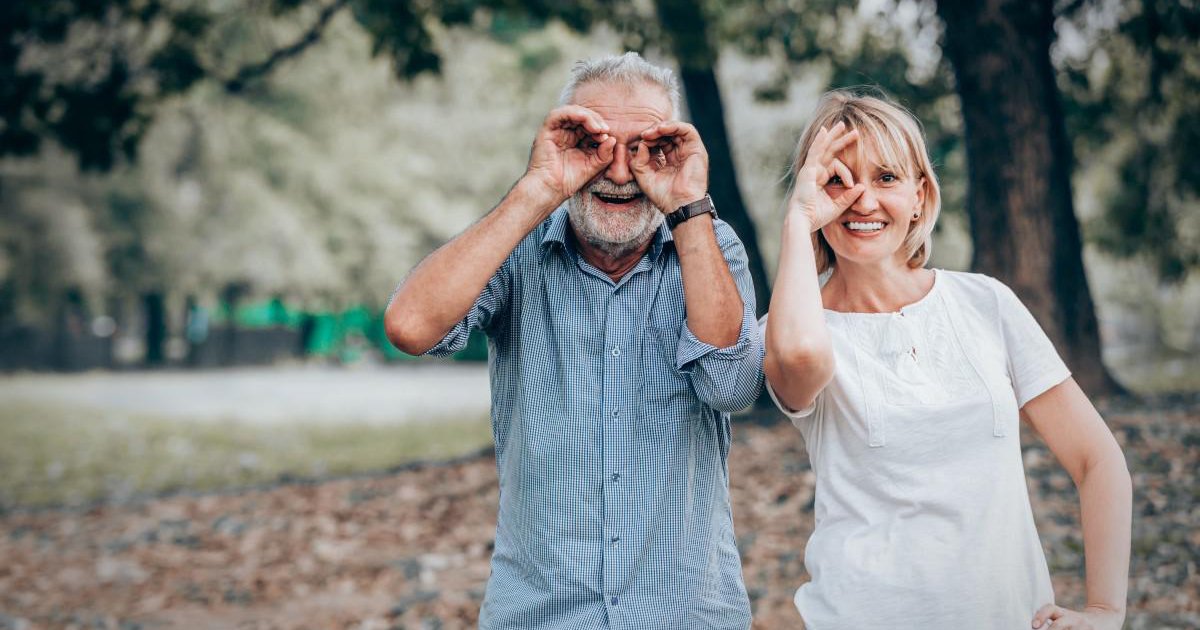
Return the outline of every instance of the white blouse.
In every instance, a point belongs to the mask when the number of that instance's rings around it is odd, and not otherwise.
[[[1019,442],[1018,411],[1026,402],[1067,379],[1071,375],[1038,323],[1008,287],[985,275],[937,270],[934,285],[926,296],[896,313],[843,313],[825,310],[836,360],[834,378],[808,409],[795,412],[782,407],[768,384],[771,396],[804,436],[815,476],[815,528],[805,550],[805,565],[812,579],[797,590],[794,600],[808,630],[853,630],[961,627],[1002,630],[1027,629],[1037,608],[1054,600],[1049,574],[1030,508]]]

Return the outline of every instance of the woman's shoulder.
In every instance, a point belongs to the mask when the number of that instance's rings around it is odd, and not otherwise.
[[[982,273],[937,269],[938,284],[944,285],[939,288],[950,291],[960,297],[967,297],[972,303],[977,303],[981,300],[994,303],[999,292],[1010,291],[1002,282],[991,276]]]
[[[943,288],[953,297],[953,302],[959,310],[969,309],[981,316],[990,319],[1004,319],[1010,317],[1015,313],[1027,310],[1015,292],[1006,284],[991,276],[979,273],[938,270],[939,282],[945,281]]]

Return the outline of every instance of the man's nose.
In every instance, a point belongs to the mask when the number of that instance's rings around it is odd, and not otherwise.
[[[630,167],[630,161],[632,158],[629,148],[625,145],[619,145],[614,148],[613,159],[608,166],[605,173],[605,177],[617,185],[621,185],[626,184],[634,180],[634,176]]]

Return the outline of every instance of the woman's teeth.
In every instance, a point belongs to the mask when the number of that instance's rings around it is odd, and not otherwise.
[[[845,224],[849,230],[859,232],[872,232],[882,230],[885,225],[881,222],[853,222],[853,221]]]

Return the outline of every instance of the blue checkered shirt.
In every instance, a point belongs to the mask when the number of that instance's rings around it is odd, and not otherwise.
[[[463,349],[473,327],[488,334],[493,426],[500,491],[498,522],[490,576],[480,617],[480,628],[744,629],[750,626],[750,610],[735,541],[728,491],[729,412],[745,408],[757,397],[762,378],[762,345],[755,319],[754,296],[744,248],[729,225],[716,221],[716,235],[745,305],[739,338],[730,348],[716,348],[697,339],[687,327],[681,271],[670,230],[660,226],[649,252],[617,283],[576,253],[565,209],[560,208],[521,242],[484,289],[469,313],[429,353],[443,355]]]

